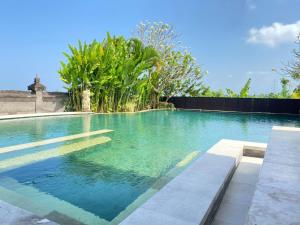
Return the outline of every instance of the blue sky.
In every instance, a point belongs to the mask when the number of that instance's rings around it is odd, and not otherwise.
[[[77,40],[90,41],[94,39],[102,40],[108,30],[112,34],[130,37],[136,26],[141,21],[162,21],[173,25],[176,31],[181,34],[181,39],[184,45],[188,47],[204,70],[210,72],[204,80],[214,89],[229,87],[238,91],[248,78],[252,78],[252,93],[262,92],[279,91],[280,87],[278,81],[280,76],[272,72],[272,68],[280,69],[291,57],[291,51],[295,46],[294,42],[295,34],[300,31],[300,0],[294,0],[183,0],[115,0],[111,1],[81,0],[51,0],[46,1],[36,0],[1,0],[0,7],[0,89],[11,89],[24,90],[32,81],[36,73],[40,74],[42,81],[50,91],[63,91],[63,84],[60,80],[57,71],[59,67],[59,61],[63,59],[62,52],[67,50],[68,43],[76,44]]]

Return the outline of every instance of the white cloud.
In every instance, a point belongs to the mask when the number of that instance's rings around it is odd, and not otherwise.
[[[274,47],[278,45],[283,43],[294,42],[299,34],[300,32],[300,20],[295,23],[291,24],[274,23],[270,26],[264,26],[260,28],[251,28],[248,35],[247,42],[249,43],[258,44],[262,44],[266,45],[270,47]]]
[[[253,10],[257,9],[256,8],[256,5],[253,0],[246,0],[246,4],[248,8],[248,9]]]

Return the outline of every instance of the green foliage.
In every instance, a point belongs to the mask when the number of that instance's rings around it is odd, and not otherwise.
[[[295,80],[296,80],[300,81],[300,33],[296,42],[297,46],[297,48],[293,50],[293,54],[294,60],[287,65],[285,69],[286,72]]]
[[[161,62],[161,68],[158,73],[154,74],[153,79],[151,79],[151,83],[157,96],[165,96],[167,101],[171,96],[180,95],[197,96],[202,86],[201,80],[202,78],[202,73],[200,67],[196,64],[196,60],[192,57],[191,53],[187,51],[181,46],[178,39],[179,35],[173,30],[172,26],[161,22],[160,23],[154,22],[153,23],[149,22],[143,23],[142,21],[137,27],[135,34],[146,46],[153,46],[159,54]]]
[[[298,87],[294,89],[293,93],[291,94],[291,98],[298,99],[300,99],[300,84]]]
[[[232,90],[228,88],[226,90],[227,97],[239,97],[237,93],[236,93]]]
[[[100,42],[95,40],[89,43],[79,41],[77,46],[69,45],[69,53],[63,53],[66,59],[61,65],[59,72],[61,79],[66,85],[70,98],[67,106],[69,110],[81,111],[82,94],[84,90],[90,90],[91,96],[91,107],[94,112],[134,111],[153,108],[173,107],[166,103],[160,103],[159,101],[162,96],[166,96],[166,101],[173,96],[198,96],[221,97],[239,97],[243,98],[250,97],[289,98],[300,98],[300,85],[291,94],[289,88],[289,80],[285,78],[281,79],[282,88],[280,93],[272,93],[265,95],[249,95],[251,80],[249,78],[238,94],[229,88],[224,91],[221,89],[215,91],[202,83],[203,73],[190,52],[182,47],[178,39],[179,35],[176,34],[170,25],[163,23],[140,23],[135,34],[136,38],[126,39],[122,36],[117,37],[107,34],[104,40]],[[294,50],[295,61],[289,65],[286,69],[291,77],[296,80],[300,80],[299,64],[300,50]]]
[[[62,80],[67,84],[67,88],[72,96],[72,103],[74,110],[81,111],[81,98],[83,90],[90,89],[91,93],[91,99],[92,111],[97,112],[110,112],[143,109],[151,105],[151,100],[150,96],[152,91],[150,83],[151,75],[157,72],[159,63],[159,58],[155,49],[150,46],[145,46],[137,39],[133,39],[127,40],[123,37],[111,37],[108,33],[106,38],[101,42],[94,41],[90,44],[78,42],[78,47],[69,46],[70,54],[63,53],[67,59],[66,63],[62,62],[59,72]]]
[[[234,92],[232,89],[226,88],[226,93],[221,89],[219,89],[215,91],[211,90],[209,86],[206,86],[202,85],[201,89],[198,93],[198,96],[213,97],[239,97],[241,98],[250,97],[249,94],[251,79],[248,79],[247,81],[241,90],[239,94]]]
[[[287,98],[290,97],[289,88],[288,89],[289,80],[286,78],[283,77],[280,79],[282,88],[281,91],[281,93],[280,93],[283,98]]]
[[[123,37],[113,37],[108,33],[106,37],[102,42],[94,41],[90,44],[79,42],[77,47],[69,45],[70,54],[64,53],[67,62],[61,62],[61,67],[59,71],[62,80],[66,83],[66,87],[69,92],[71,97],[68,107],[72,107],[74,110],[81,111],[82,92],[88,89],[91,93],[91,105],[92,111],[97,112],[132,111],[138,110],[161,107],[159,100],[162,95],[168,98],[175,95],[185,95],[196,96],[201,88],[201,82],[202,74],[200,68],[190,53],[179,48],[179,44],[176,34],[168,24],[160,23],[142,23],[138,25],[137,38],[132,38],[127,40]]]
[[[298,82],[297,87],[296,87],[291,95],[294,98],[300,98],[300,33],[296,42],[297,46],[298,47],[293,50],[293,54],[294,60],[287,65],[284,69],[285,72],[293,79],[297,82]]]
[[[239,97],[244,98],[249,97],[249,92],[251,83],[251,79],[249,78],[243,87],[240,92]]]

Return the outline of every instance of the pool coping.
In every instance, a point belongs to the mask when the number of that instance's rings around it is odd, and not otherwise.
[[[0,121],[3,120],[19,119],[28,118],[46,117],[63,116],[74,116],[79,115],[77,116],[84,115],[106,115],[129,114],[135,114],[148,112],[157,111],[189,111],[210,112],[231,113],[252,114],[256,114],[277,115],[288,115],[293,116],[300,117],[300,113],[299,115],[295,114],[281,113],[256,112],[248,112],[232,111],[212,110],[194,109],[174,108],[175,109],[167,108],[163,108],[159,109],[151,109],[143,110],[132,112],[118,112],[104,113],[98,112],[100,113],[90,112],[66,112],[46,113],[22,114],[1,115],[0,116]]]
[[[247,220],[245,224],[250,225],[261,224],[259,225],[275,224],[279,225],[294,224],[299,224],[300,220],[300,209],[299,205],[300,201],[300,188],[299,190],[300,182],[299,176],[300,168],[300,127],[291,127],[273,126],[272,133],[268,145],[266,153],[259,176],[255,191],[249,211]]]
[[[26,118],[45,117],[63,116],[90,115],[107,115],[126,114],[133,114],[149,112],[156,111],[167,111],[165,110],[172,111],[177,109],[164,108],[160,108],[162,109],[151,109],[138,111],[132,112],[118,112],[104,113],[98,112],[100,113],[90,112],[65,112],[47,113],[43,113],[23,114],[16,114],[4,115],[0,115],[0,120],[20,119]]]
[[[93,114],[92,112],[61,112],[57,113],[42,113],[26,114],[22,114],[4,115],[0,115],[0,120],[18,119],[27,118],[44,117],[61,116],[69,116]]]
[[[176,110],[191,111],[209,112],[216,112],[229,113],[233,113],[250,114],[257,114],[262,115],[260,114],[265,115],[263,114],[270,115],[282,115],[293,116],[300,117],[300,114],[284,113],[280,113],[264,112],[256,112],[240,111],[231,111],[217,110],[201,109],[194,109],[180,108],[176,108]]]
[[[204,154],[198,158],[192,163],[182,172],[156,193],[142,205],[120,223],[120,225],[147,225],[151,224],[162,225],[205,225],[210,223],[217,209],[226,188],[244,152],[245,145],[249,152],[252,146],[255,151],[265,151],[266,144],[252,142],[221,139]]]

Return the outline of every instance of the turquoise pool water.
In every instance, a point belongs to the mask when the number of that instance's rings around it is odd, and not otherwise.
[[[125,215],[140,204],[141,196],[145,196],[144,200],[152,194],[144,195],[151,190],[157,190],[164,184],[178,163],[191,153],[197,151],[200,155],[222,138],[261,142],[267,142],[273,125],[292,126],[300,126],[300,117],[296,116],[228,113],[189,111],[154,111],[145,113],[58,117],[25,119],[20,120],[0,121],[0,147],[4,147],[102,129],[113,129],[113,132],[86,138],[21,150],[14,152],[0,154],[0,163],[6,160],[53,149],[57,149],[84,141],[91,141],[99,136],[111,137],[111,141],[67,154],[12,168],[2,169],[0,176],[0,198],[6,198],[2,194],[8,189],[13,203],[23,208],[27,207],[38,214],[47,216],[52,219],[62,223],[61,215],[65,215],[69,219],[75,218],[84,224],[115,223],[121,215]],[[71,216],[77,212],[82,216]],[[50,209],[42,210],[39,206]],[[89,216],[95,219],[89,220]],[[98,217],[100,222],[96,222]]]

